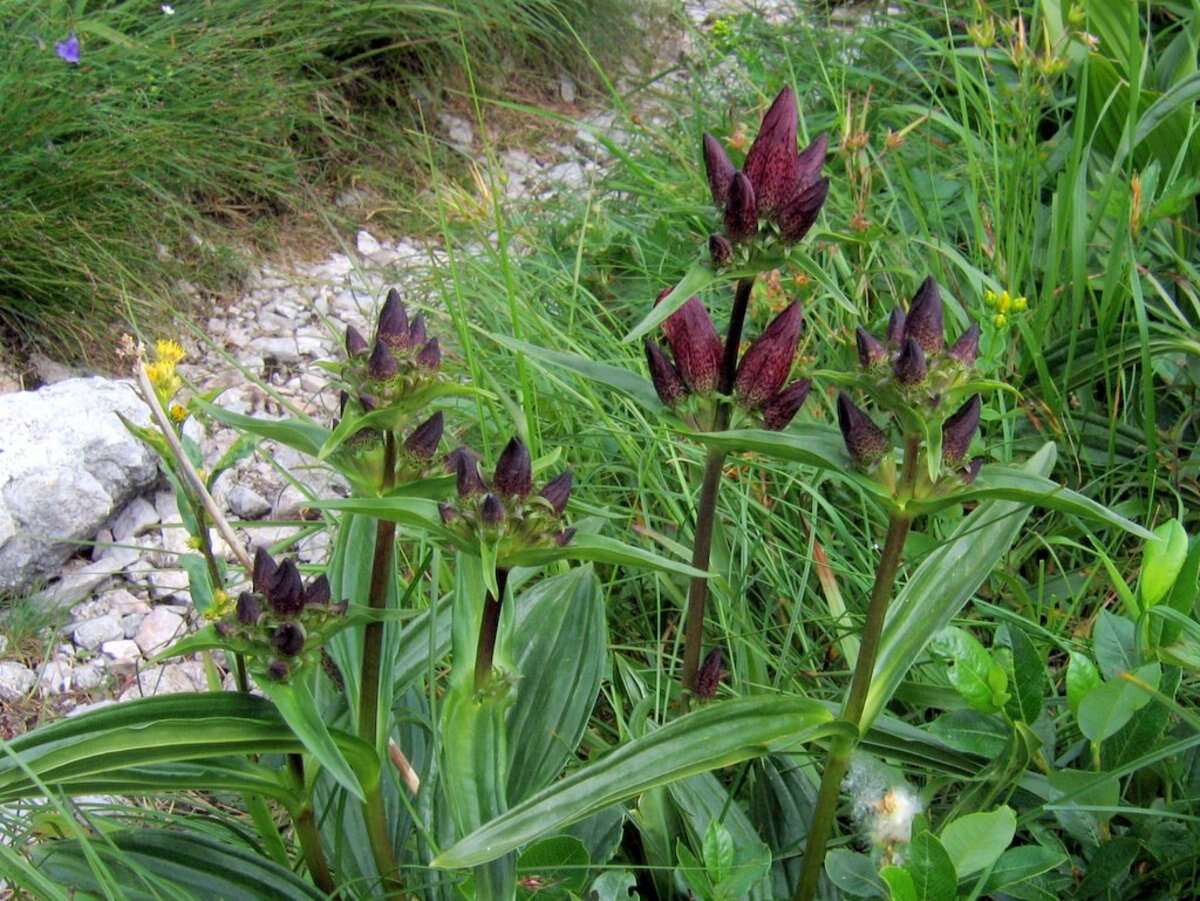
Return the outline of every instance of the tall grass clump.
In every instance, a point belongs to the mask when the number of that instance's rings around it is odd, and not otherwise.
[[[458,61],[468,57],[478,75],[584,72],[591,63],[585,43],[621,10],[621,0],[596,4],[567,0],[414,3],[398,0],[331,4],[307,0],[260,4],[226,0],[204,3],[105,2],[37,4],[0,0],[0,246],[0,326],[14,339],[39,342],[56,355],[101,355],[106,326],[115,319],[185,302],[173,286],[180,277],[205,288],[234,269],[230,238],[263,238],[280,215],[309,216],[327,191],[367,170],[417,173],[409,154],[428,115],[458,78]],[[74,33],[78,54],[55,52]],[[396,187],[415,188],[414,178]]]

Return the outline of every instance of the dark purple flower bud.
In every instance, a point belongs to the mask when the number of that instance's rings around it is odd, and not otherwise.
[[[827,156],[828,140],[827,136],[823,133],[814,138],[806,148],[800,152],[798,159],[798,177],[801,185],[809,185],[815,182],[819,177]]]
[[[425,320],[423,314],[418,314],[414,319],[409,327],[408,334],[409,345],[414,347],[425,344],[427,340]]]
[[[437,337],[433,337],[423,346],[417,357],[416,361],[418,365],[426,369],[435,370],[440,367],[441,359],[441,354],[439,340]]]
[[[448,454],[445,461],[447,470],[454,473],[457,479],[457,492],[460,497],[468,497],[481,493],[487,489],[480,471],[479,460],[475,452],[466,447],[459,447]]]
[[[347,611],[349,606],[347,601],[343,600],[335,604],[330,605],[329,610],[331,614],[339,616],[344,615]]]
[[[863,467],[869,467],[879,462],[889,449],[889,442],[886,434],[860,409],[851,400],[845,392],[839,394],[837,402],[838,421],[849,455],[856,464]]]
[[[755,409],[761,406],[778,392],[785,382],[791,369],[803,323],[803,314],[799,302],[793,302],[773,320],[746,352],[738,365],[734,385],[734,391],[739,400],[747,407]]]
[[[895,306],[891,312],[886,335],[887,343],[897,348],[903,341],[906,318],[904,311],[900,306]]]
[[[718,208],[723,208],[727,202],[731,183],[736,171],[719,141],[706,132],[703,137],[703,153],[708,181],[714,202]]]
[[[813,226],[828,194],[829,182],[828,178],[822,178],[802,190],[785,206],[775,215],[775,220],[779,227],[782,239],[789,243],[799,242]]]
[[[504,506],[500,500],[493,494],[487,494],[481,504],[480,513],[481,520],[484,524],[490,526],[497,526],[503,521],[505,514]]]
[[[233,636],[234,632],[233,626],[227,622],[219,621],[214,624],[214,630],[220,638],[228,639]]]
[[[932,354],[942,349],[944,342],[943,309],[938,287],[931,275],[924,281],[910,303],[904,330],[904,338],[913,338],[926,354]]]
[[[359,397],[359,403],[363,411],[368,413],[376,410],[379,406],[378,398],[370,394],[363,393]]]
[[[944,421],[942,432],[942,459],[948,465],[957,465],[964,459],[979,425],[982,404],[980,395],[975,394],[953,414]]]
[[[729,201],[725,209],[724,220],[726,234],[729,240],[736,243],[754,237],[758,231],[758,211],[754,189],[749,179],[740,172],[735,174],[730,186]]]
[[[969,485],[973,483],[977,477],[985,461],[983,457],[975,457],[959,473],[964,485]]]
[[[404,443],[405,450],[412,456],[422,460],[432,460],[443,435],[444,425],[444,417],[442,412],[438,411],[410,434]]]
[[[767,430],[781,430],[787,427],[806,400],[811,388],[811,381],[807,379],[800,379],[789,384],[767,402],[762,409],[763,425]]]
[[[856,330],[856,339],[857,351],[860,367],[867,370],[887,359],[887,351],[886,346],[860,325]]]
[[[290,675],[290,667],[286,662],[279,660],[273,660],[267,667],[267,676],[274,681],[284,681],[288,679]]]
[[[733,246],[724,235],[714,234],[709,237],[708,245],[712,264],[715,269],[721,269],[729,265],[733,256]]]
[[[278,566],[267,550],[260,546],[255,548],[251,578],[254,591],[260,594],[265,594],[274,577]]]
[[[328,579],[325,574],[321,574],[306,586],[304,594],[304,605],[323,605],[328,604],[331,598],[331,591]]]
[[[241,625],[252,626],[256,624],[262,614],[262,605],[257,595],[250,592],[242,592],[238,597],[236,605],[236,618]]]
[[[572,539],[576,532],[576,528],[572,527],[559,531],[554,538],[556,546],[562,547],[566,546]]]
[[[369,346],[366,340],[357,329],[352,326],[348,326],[345,335],[345,346],[348,357],[365,356],[369,351]]]
[[[409,323],[406,311],[397,290],[393,287],[388,293],[384,304],[379,314],[377,326],[377,338],[393,347],[402,347],[406,345],[409,328]]]
[[[694,692],[697,697],[704,700],[710,700],[715,696],[719,686],[725,675],[723,653],[720,647],[714,647],[706,655],[697,672]]]
[[[343,389],[339,393],[339,405],[338,420],[335,420],[334,427],[335,430],[341,417],[344,417],[347,404],[348,404],[350,397],[349,393]]]
[[[663,322],[663,331],[672,350],[679,373],[687,387],[698,393],[704,393],[714,390],[717,386],[724,348],[706,308],[698,297],[692,297]]]
[[[688,390],[674,365],[660,346],[651,339],[646,339],[645,348],[650,376],[658,397],[667,407],[672,407],[687,396]]]
[[[305,636],[304,630],[298,623],[286,622],[277,627],[271,635],[271,645],[281,654],[288,657],[293,657],[300,653],[304,646]]]
[[[277,568],[266,591],[267,601],[275,612],[283,616],[291,616],[300,612],[304,604],[304,589],[302,577],[294,562],[286,559]]]
[[[525,497],[532,491],[532,463],[529,449],[519,438],[514,436],[502,451],[494,472],[494,487],[501,495]]]
[[[964,331],[947,352],[948,356],[957,361],[965,367],[973,366],[978,355],[980,335],[980,328],[978,323],[972,323],[968,329]]]
[[[379,381],[390,379],[398,373],[398,364],[385,340],[381,339],[376,342],[368,362],[368,374],[370,378]]]
[[[439,515],[444,526],[448,525],[458,518],[458,511],[450,504],[443,502],[438,505]]]
[[[897,382],[903,386],[908,387],[918,385],[924,381],[928,370],[924,352],[919,344],[911,337],[906,337],[901,349],[893,365],[893,371]]]
[[[764,215],[769,215],[782,207],[796,191],[799,178],[799,162],[797,154],[797,134],[798,112],[795,94],[790,87],[785,87],[777,96],[765,115],[757,135],[747,154],[742,170],[752,184],[760,212]]]
[[[565,508],[571,493],[573,482],[573,475],[571,471],[566,471],[547,483],[540,492],[540,496],[549,502],[555,514],[561,516]]]

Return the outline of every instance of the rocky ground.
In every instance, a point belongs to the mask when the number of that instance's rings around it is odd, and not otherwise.
[[[0,395],[0,589],[19,601],[0,624],[0,739],[22,732],[37,719],[158,692],[205,690],[210,683],[199,658],[152,665],[149,658],[198,624],[178,557],[190,550],[174,497],[150,453],[124,429],[116,414],[145,425],[150,418],[128,381],[81,377],[46,362],[41,372],[46,388]],[[219,402],[228,409],[256,416],[282,415],[284,403],[327,422],[337,405],[315,361],[335,354],[335,335],[350,324],[369,334],[368,320],[390,286],[417,297],[443,253],[436,245],[416,240],[388,240],[363,227],[353,237],[353,249],[315,261],[261,264],[244,290],[182,339],[189,356],[178,368],[194,392],[224,389]],[[292,450],[263,441],[255,452],[219,478],[213,493],[247,546],[299,538],[294,548],[301,561],[322,564],[328,553],[328,534],[303,525],[302,513],[310,496],[329,496],[346,490],[334,476]],[[535,204],[563,190],[591,190],[609,161],[601,136],[624,146],[635,140],[611,111],[579,109],[574,139],[538,151],[538,157],[518,148],[498,155],[507,204]],[[795,3],[698,0],[684,4],[694,23],[757,5],[766,17],[795,14]],[[238,437],[232,430],[189,421],[187,431],[211,466]],[[485,165],[473,123],[445,113],[438,122],[443,139]],[[576,104],[576,86],[564,76],[559,87],[564,103]],[[689,37],[683,33],[667,53],[689,52]],[[642,119],[662,113],[648,101]]]

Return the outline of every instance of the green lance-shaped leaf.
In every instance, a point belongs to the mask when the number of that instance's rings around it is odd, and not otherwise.
[[[176,694],[138,700],[96,710],[34,730],[14,740],[0,760],[0,798],[29,796],[35,778],[50,786],[77,784],[139,766],[240,755],[302,752],[306,748],[269,701],[262,698],[230,692]],[[368,772],[376,765],[374,753],[355,738],[336,731],[329,733],[341,752],[357,771]]]
[[[959,524],[946,543],[928,556],[912,575],[892,603],[884,625],[879,652],[865,706],[862,724],[867,727],[883,708],[912,664],[919,659],[927,644],[963,606],[1015,541],[1031,509],[1027,504],[1015,501],[995,500],[982,503]],[[1025,464],[1024,471],[1037,475],[1049,472],[1055,459],[1054,445],[1048,443]]]
[[[751,429],[694,434],[693,438],[708,447],[730,453],[753,453],[833,472],[865,491],[877,501],[891,510],[895,505],[884,487],[857,471],[845,447],[845,442],[839,428],[815,423],[797,423],[782,431]]]
[[[592,533],[577,533],[566,545],[526,549],[506,554],[501,564],[508,567],[542,565],[559,559],[570,559],[641,568],[692,577],[706,577],[708,574],[682,561],[672,559],[609,537]]]
[[[613,804],[628,800],[646,791],[689,776],[730,765],[778,749],[796,747],[814,739],[849,731],[821,704],[807,699],[771,696],[758,696],[707,705],[627,744],[530,797],[440,854],[432,863],[439,867],[464,867],[491,860],[543,834],[550,833]]]
[[[352,766],[326,724],[308,686],[306,674],[300,674],[289,681],[279,682],[266,678],[256,680],[261,690],[272,702],[304,747],[335,780],[361,801],[378,785],[379,771],[378,761],[372,753],[369,759],[361,758]]]
[[[692,265],[672,291],[658,303],[651,310],[623,339],[627,343],[636,341],[648,334],[679,308],[692,296],[696,294],[721,277],[711,266],[708,260],[702,258]]]
[[[951,504],[967,501],[1000,500],[1013,500],[1095,521],[1124,530],[1143,538],[1153,538],[1153,533],[1093,500],[1062,486],[1043,475],[1030,470],[1027,466],[1020,468],[998,465],[986,465],[971,484],[947,496],[929,500],[909,502],[907,509],[915,514],[933,512]]]
[[[526,355],[536,361],[570,371],[586,379],[599,383],[626,395],[649,411],[662,415],[668,414],[669,410],[660,400],[651,382],[628,369],[596,361],[581,355],[548,349],[500,334],[492,336],[493,340],[509,349]]]
[[[296,418],[277,420],[252,417],[230,411],[195,397],[190,404],[223,424],[243,432],[274,440],[314,457],[318,455],[330,435],[330,430],[308,418]]]
[[[557,777],[584,735],[604,674],[608,644],[607,624],[600,584],[591,566],[583,566],[544,581],[514,600],[516,620],[512,642],[519,676],[515,701],[508,713],[507,730],[518,739],[509,743],[508,801],[519,802]]]
[[[107,832],[103,840],[91,839],[86,847],[77,840],[49,843],[35,853],[38,870],[62,885],[71,886],[75,891],[97,896],[105,895],[103,877],[95,872],[98,861],[121,888],[121,898],[152,901],[168,897],[325,899],[326,895],[288,869],[247,848],[240,848],[197,833],[147,829]]]

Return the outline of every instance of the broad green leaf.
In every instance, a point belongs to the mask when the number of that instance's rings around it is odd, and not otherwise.
[[[1102,680],[1098,669],[1087,655],[1076,651],[1071,651],[1066,676],[1066,686],[1068,705],[1071,712],[1077,715],[1079,707],[1082,701],[1090,691],[1101,684]]]
[[[1136,838],[1129,836],[1119,836],[1105,842],[1101,850],[1091,856],[1084,878],[1078,886],[1074,897],[1081,899],[1121,897],[1112,890],[1126,879],[1130,868],[1141,852],[1141,842]]]
[[[1125,617],[1119,616],[1102,609],[1099,614],[1093,629],[1093,648],[1099,667],[1106,679],[1114,679],[1122,672],[1133,671],[1137,667],[1139,660],[1136,645],[1136,625]]]
[[[927,831],[918,834],[910,844],[904,869],[911,875],[917,901],[954,901],[957,895],[955,866],[950,856],[939,840],[931,833]]]
[[[667,789],[692,839],[692,845],[701,847],[704,858],[705,872],[714,884],[714,897],[767,901],[769,885],[765,879],[770,868],[772,854],[741,807],[713,773],[703,773],[670,784]],[[712,845],[718,838],[711,835],[715,823],[720,825],[720,830],[729,840],[730,855],[722,861],[710,855],[710,850],[717,854]],[[713,867],[713,863],[727,863],[725,867]]]
[[[259,688],[271,701],[297,737],[303,742],[305,748],[336,781],[361,801],[376,787],[380,775],[378,762],[372,759],[370,763],[360,761],[354,766],[346,758],[327,726],[303,676],[299,675],[290,681],[282,682],[264,678],[256,679]]]
[[[999,892],[1041,875],[1066,863],[1068,859],[1064,852],[1039,845],[1026,845],[1009,849],[1002,854],[989,873],[982,889],[981,896]]]
[[[824,868],[826,875],[836,888],[845,894],[857,897],[880,898],[887,897],[887,886],[876,866],[868,855],[843,848],[832,848],[825,855]]]
[[[970,814],[955,820],[942,828],[940,841],[953,862],[958,878],[962,879],[988,867],[998,860],[1011,843],[1016,831],[1016,814],[1009,806],[1003,806],[991,812]]]
[[[1090,691],[1082,700],[1078,713],[1079,730],[1091,741],[1101,741],[1115,734],[1127,723],[1134,714],[1151,700],[1151,695],[1132,682],[1127,681],[1118,676]],[[1161,666],[1157,663],[1150,663],[1134,671],[1134,675],[1154,688],[1158,687],[1161,676]]]
[[[1190,620],[1195,609],[1197,596],[1200,591],[1200,536],[1191,540],[1186,560],[1166,600],[1166,606]],[[1178,638],[1182,629],[1181,623],[1169,621],[1163,624],[1160,640],[1160,644],[1169,644]]]
[[[95,854],[120,885],[123,897],[132,901],[156,901],[177,891],[185,897],[221,899],[248,898],[324,899],[326,895],[288,869],[249,849],[236,847],[200,834],[170,830],[128,830],[106,834],[103,840],[90,839],[90,853]],[[104,893],[84,848],[76,840],[46,843],[35,852],[39,870],[62,885],[70,886],[77,892]],[[155,885],[147,876],[162,880]]]
[[[85,785],[85,780],[122,779],[127,768],[240,755],[301,752],[306,749],[271,703],[259,697],[231,692],[175,694],[143,699],[103,708],[45,726],[14,739],[9,748],[12,753],[0,756],[0,799],[30,796],[37,791],[26,769],[49,786]],[[375,759],[374,753],[355,738],[333,731],[332,738],[357,769],[369,770]]]
[[[887,897],[892,901],[917,901],[917,891],[913,877],[907,869],[894,865],[885,865],[879,872],[881,879],[886,883],[888,891]]]
[[[193,398],[189,404],[207,414],[221,423],[242,432],[277,441],[316,458],[331,431],[310,419],[297,418],[276,420],[252,417],[230,411],[198,398]]]
[[[538,361],[571,371],[589,380],[605,385],[626,395],[648,410],[661,414],[670,413],[668,409],[659,399],[650,381],[624,368],[609,365],[575,354],[556,351],[534,345],[500,334],[493,334],[493,340],[511,350],[522,353]]]
[[[600,584],[589,565],[543,581],[514,600],[516,609],[515,649],[517,673],[516,700],[508,712],[507,729],[520,740],[510,741],[507,796],[510,803],[519,802],[557,777],[582,738],[596,701],[607,661],[608,639],[606,617]]]
[[[635,894],[637,879],[629,870],[605,870],[591,884],[588,895],[589,901],[628,901]]]
[[[632,798],[654,787],[749,759],[781,746],[794,747],[830,734],[845,734],[846,726],[833,722],[833,715],[818,703],[804,699],[763,695],[707,705],[624,745],[534,795],[435,857],[434,867],[464,867],[490,860],[543,834],[551,832],[613,804]]]
[[[1010,624],[1004,627],[997,639],[1006,641],[1011,654],[1007,656],[1010,663],[1009,680],[1012,690],[1006,708],[1010,717],[1032,724],[1037,720],[1041,713],[1048,688],[1048,683],[1044,662],[1024,629],[1016,625]]]
[[[1170,724],[1173,714],[1169,704],[1154,699],[1154,703],[1148,703],[1139,709],[1123,728],[1103,742],[1101,749],[1101,767],[1106,770],[1114,770],[1136,760],[1148,750],[1159,746],[1162,735]],[[1168,701],[1174,699],[1181,679],[1181,670],[1177,667],[1169,666],[1164,670],[1158,690]]]
[[[1188,539],[1181,523],[1177,519],[1172,519],[1155,529],[1155,538],[1146,542],[1140,573],[1139,588],[1143,609],[1152,608],[1167,596],[1184,566],[1188,553]]]
[[[649,333],[669,316],[677,310],[692,296],[701,291],[720,277],[714,270],[707,259],[701,259],[692,265],[672,291],[658,303],[653,308],[624,338],[624,342],[632,342]]]
[[[974,482],[946,497],[933,500],[911,502],[907,508],[914,513],[931,512],[946,506],[966,501],[1001,500],[1018,501],[1095,521],[1124,530],[1144,538],[1152,537],[1153,533],[1102,505],[1035,472],[995,464],[984,466]]]
[[[993,759],[1001,754],[1008,740],[1010,730],[1001,717],[984,714],[970,709],[950,711],[941,715],[927,727],[929,731],[955,749],[989,759]]]
[[[791,897],[798,882],[802,860],[793,850],[803,846],[817,795],[817,778],[814,767],[801,755],[769,755],[752,764],[754,775],[750,780],[751,792],[748,814],[751,823],[773,853],[774,859],[769,889],[772,897]]]
[[[864,711],[864,724],[869,725],[891,697],[906,672],[920,658],[927,643],[959,611],[1016,539],[1030,511],[1030,506],[1019,502],[994,500],[982,503],[960,523],[943,545],[928,556],[910,577],[892,603],[885,621],[879,654]],[[1028,472],[1038,474],[1050,471],[1055,455],[1054,444],[1047,444],[1024,465]]]
[[[1009,698],[1007,691],[1007,678],[981,643],[965,630],[955,627],[947,627],[932,638],[928,649],[933,655],[946,658],[950,661],[949,679],[951,684],[965,701],[974,708],[984,713],[994,713],[1003,707]]]
[[[578,897],[586,887],[590,860],[587,850],[579,839],[566,835],[558,835],[534,843],[520,854],[516,866],[519,880],[517,892],[517,899],[537,899],[541,901],[554,898]]]

